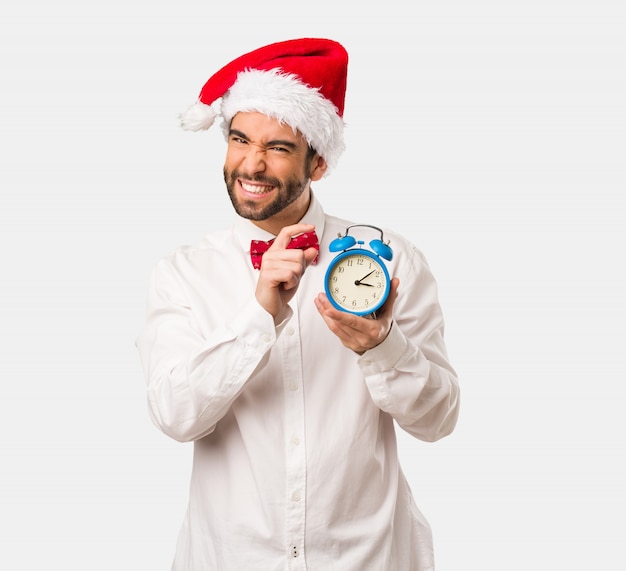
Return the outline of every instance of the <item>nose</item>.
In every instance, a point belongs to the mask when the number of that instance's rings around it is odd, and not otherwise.
[[[266,166],[265,159],[266,161],[264,150],[251,145],[246,150],[243,161],[244,166],[247,172],[260,172],[265,170]]]

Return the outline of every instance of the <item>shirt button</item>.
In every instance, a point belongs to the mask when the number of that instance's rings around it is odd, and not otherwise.
[[[292,439],[292,443],[297,446],[298,445],[300,444],[300,439],[297,437],[293,437]]]
[[[288,327],[287,330],[288,335],[292,336],[295,332],[294,328],[292,327]]]
[[[268,334],[263,334],[262,338],[265,343],[269,343],[271,338],[270,337]]]
[[[296,391],[298,388],[298,384],[296,383],[292,383],[289,385],[289,389],[293,391]]]
[[[371,361],[366,359],[366,360],[363,361],[363,363],[365,366],[369,366],[371,365]]]
[[[300,493],[298,492],[294,492],[292,495],[292,500],[296,502],[299,502],[301,498]]]

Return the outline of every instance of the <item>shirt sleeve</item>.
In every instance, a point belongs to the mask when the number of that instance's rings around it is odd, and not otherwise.
[[[398,298],[394,307],[394,321],[385,342],[361,355],[359,363],[372,399],[379,408],[391,415],[406,432],[424,441],[435,441],[451,433],[456,424],[459,411],[459,388],[457,375],[449,361],[444,340],[444,320],[438,299],[437,284],[421,252],[410,246],[405,261],[401,261],[397,267],[400,279]]]
[[[254,296],[240,308],[236,316],[228,323],[217,326],[207,335],[203,334],[195,319],[180,276],[165,259],[154,269],[150,282],[145,326],[136,341],[145,374],[149,412],[153,421],[164,433],[181,442],[192,441],[213,432],[217,422],[226,414],[254,371],[266,358],[289,315],[277,327],[270,315],[256,301]]]

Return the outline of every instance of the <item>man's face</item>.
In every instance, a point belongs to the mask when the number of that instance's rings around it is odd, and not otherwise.
[[[239,215],[253,221],[280,220],[281,227],[299,221],[307,210],[310,199],[310,180],[319,180],[325,169],[325,162],[320,168],[318,155],[309,156],[307,143],[303,136],[285,124],[280,124],[277,120],[255,112],[239,112],[231,122],[228,140],[228,146],[224,168],[224,177],[232,204]]]

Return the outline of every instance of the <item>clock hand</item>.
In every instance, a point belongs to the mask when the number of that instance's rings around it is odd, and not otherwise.
[[[371,287],[375,287],[371,284],[369,284],[363,283],[363,279],[364,280],[372,274],[376,270],[373,270],[359,280],[355,280],[355,285],[360,286],[358,285],[363,285]]]

